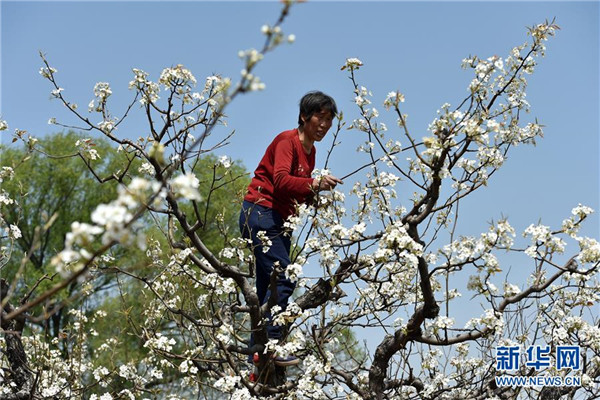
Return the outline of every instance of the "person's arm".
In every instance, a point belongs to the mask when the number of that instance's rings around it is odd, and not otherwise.
[[[281,141],[277,146],[275,150],[275,155],[273,177],[275,190],[281,190],[290,193],[293,197],[308,196],[312,193],[320,191],[329,190],[335,188],[337,184],[343,184],[343,181],[331,175],[325,175],[317,179],[312,178],[298,177],[291,174],[294,151],[292,141]]]
[[[298,177],[291,174],[294,150],[292,142],[288,140],[281,140],[275,149],[273,176],[274,188],[278,191],[284,191],[295,197],[307,196],[312,193],[312,187],[314,179],[309,177]]]

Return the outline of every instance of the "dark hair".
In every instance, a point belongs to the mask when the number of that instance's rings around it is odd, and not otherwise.
[[[330,96],[320,91],[312,91],[305,94],[301,99],[299,105],[300,110],[299,111],[298,122],[299,126],[303,126],[302,115],[310,119],[312,115],[323,110],[330,111],[333,117],[337,114],[337,107],[334,99]]]

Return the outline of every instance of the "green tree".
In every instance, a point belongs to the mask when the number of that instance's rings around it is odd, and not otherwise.
[[[116,196],[117,182],[126,179],[125,173],[140,163],[123,152],[119,152],[103,139],[90,139],[79,133],[69,131],[49,135],[41,139],[34,148],[22,147],[14,148],[2,146],[1,166],[13,168],[15,178],[3,182],[2,188],[15,202],[15,207],[8,208],[3,216],[7,224],[17,226],[22,236],[15,240],[12,256],[2,268],[2,277],[15,284],[15,297],[19,297],[39,281],[38,289],[43,290],[53,284],[55,272],[50,263],[53,256],[64,247],[65,234],[70,231],[72,222],[89,222],[91,213],[97,205],[109,201]],[[65,303],[69,298],[77,299],[78,289],[77,285],[70,285],[67,291],[58,296],[47,308],[49,318],[43,323],[56,336],[66,322]],[[110,278],[97,282],[98,289],[109,284]]]
[[[143,345],[145,341],[143,332],[146,308],[155,295],[147,288],[147,283],[160,278],[163,269],[173,254],[168,251],[170,247],[164,232],[169,229],[167,220],[159,215],[152,215],[154,224],[148,224],[146,232],[148,250],[129,264],[128,271],[132,276],[117,274],[119,278],[110,295],[104,297],[92,313],[98,311],[105,313],[107,317],[90,319],[88,328],[93,329],[97,334],[89,338],[89,345],[92,352],[95,365],[115,369],[133,360],[143,360],[149,352]],[[195,208],[192,204],[181,205],[184,212],[196,221],[202,221],[198,234],[201,239],[213,252],[218,253],[226,246],[228,238],[238,236],[238,221],[241,201],[249,182],[248,173],[243,165],[229,160],[220,160],[211,153],[198,160],[193,171],[199,181],[202,200]],[[171,282],[176,284],[177,290],[174,295],[180,297],[184,303],[195,304],[198,298],[207,292],[188,279],[183,278]],[[163,376],[145,384],[149,389],[166,385],[181,378],[182,374],[175,370],[167,370]],[[122,390],[131,386],[131,382],[124,380],[113,386],[113,390]],[[97,351],[109,338],[116,338],[115,345],[108,349]],[[165,319],[159,330],[166,332],[172,330],[172,321]],[[177,239],[185,242],[183,235],[176,235]],[[123,259],[119,258],[119,265],[123,265]],[[189,340],[182,336],[181,340]]]
[[[3,189],[18,203],[18,207],[8,208],[4,217],[7,223],[18,227],[22,235],[15,243],[13,254],[3,269],[3,277],[10,282],[18,282],[16,298],[34,285],[45,275],[51,278],[54,274],[54,268],[50,263],[53,256],[64,247],[65,237],[74,221],[90,223],[90,215],[99,204],[108,203],[116,197],[119,182],[126,183],[134,176],[139,174],[140,161],[113,147],[104,139],[88,140],[78,132],[69,132],[50,135],[40,140],[34,152],[26,147],[14,148],[3,147],[1,166],[14,169],[14,179],[4,181]],[[48,338],[65,337],[61,347],[65,355],[76,350],[77,346],[68,345],[70,338],[78,334],[73,327],[95,332],[89,337],[87,350],[97,366],[110,366],[117,368],[131,360],[142,360],[147,353],[141,332],[148,299],[144,294],[145,284],[139,279],[116,274],[113,268],[100,266],[86,290],[93,294],[78,301],[82,287],[74,283],[47,308],[48,319],[39,324],[47,329]],[[224,246],[228,235],[237,235],[237,222],[240,202],[249,180],[247,172],[243,166],[210,154],[199,159],[193,171],[201,183],[201,194],[204,201],[195,207],[184,205],[185,212],[203,221],[197,233],[212,251],[219,252]],[[151,259],[157,255],[134,247],[113,246],[109,254],[118,261],[118,266],[127,270],[137,277],[156,278],[156,272]],[[148,245],[154,249],[169,248],[164,231],[168,229],[168,221],[158,213],[143,218]],[[200,294],[197,289],[181,286],[180,291],[193,303],[195,294]],[[151,383],[157,385],[177,378],[175,373]],[[110,349],[100,347],[110,338],[118,338]],[[53,283],[49,280],[42,280],[38,287],[41,291]],[[128,382],[124,379],[115,389],[127,388]],[[168,263],[169,254],[161,254],[158,258]],[[75,143],[80,143],[81,154],[73,150]],[[69,318],[73,312],[87,317]],[[90,150],[96,150],[94,156],[92,161]],[[19,272],[22,259],[26,261]],[[72,324],[86,320],[84,324]],[[39,229],[46,224],[48,229]]]
[[[200,159],[193,171],[199,180],[200,186],[199,190],[203,200],[198,209],[197,218],[203,221],[199,236],[211,251],[217,253],[226,246],[229,238],[239,235],[238,221],[241,203],[250,180],[249,175],[244,166],[238,163],[234,163],[229,160],[219,160],[214,154],[208,154]],[[185,210],[189,213],[192,207],[186,205]]]
[[[85,161],[91,165],[99,176],[96,178],[85,165],[83,154],[79,157],[74,144],[87,139],[80,134],[71,131],[51,135],[40,140],[39,147],[41,151],[29,151],[23,148],[7,148],[3,145],[1,165],[13,168],[15,172],[14,179],[5,181],[2,188],[17,201],[18,206],[8,209],[4,217],[7,223],[18,226],[23,236],[15,242],[19,251],[31,253],[28,259],[30,266],[39,271],[48,263],[50,257],[63,247],[65,234],[70,230],[72,221],[89,222],[91,211],[100,203],[110,201],[116,194],[116,182],[112,180],[98,186],[98,180],[116,173],[125,160],[123,155],[118,153],[103,139],[97,139],[88,143],[98,152],[100,159]],[[54,214],[57,218],[44,232],[36,237],[36,228],[45,225]],[[4,271],[7,277],[11,277],[14,268],[21,260],[13,259]]]

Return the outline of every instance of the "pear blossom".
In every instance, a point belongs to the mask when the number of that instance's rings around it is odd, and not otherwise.
[[[357,70],[363,65],[362,61],[357,58],[347,58],[345,63],[342,67],[341,69],[343,70],[347,68],[351,70]]]
[[[104,120],[98,123],[98,127],[102,132],[107,133],[111,133],[115,128],[115,122],[111,120]]]
[[[226,393],[233,391],[233,390],[240,381],[241,378],[238,376],[225,376],[215,381],[214,386],[216,389]]]
[[[580,262],[585,263],[589,263],[594,264],[600,262],[600,243],[595,239],[585,237],[578,240],[580,248],[580,252],[577,258]]]
[[[156,337],[152,337],[146,340],[143,347],[148,348],[166,351],[171,351],[176,342],[174,338],[169,338],[163,335],[160,332],[156,334]]]
[[[106,101],[106,100],[112,93],[112,91],[109,84],[105,82],[98,82],[94,87],[94,95],[102,102]]]
[[[96,160],[100,158],[100,156],[97,150],[93,148],[94,144],[91,138],[84,139],[80,139],[76,141],[75,146],[79,148],[80,154],[84,155],[87,158],[91,160]]]
[[[151,163],[145,162],[138,168],[138,172],[151,176],[154,176],[155,172],[155,170]]]
[[[227,156],[221,156],[218,161],[218,164],[223,166],[224,168],[228,169],[230,168],[232,164],[232,159]]]
[[[40,75],[41,75],[45,78],[49,78],[58,71],[56,69],[52,67],[45,68],[47,67],[41,67],[39,71]]]
[[[404,102],[405,98],[403,94],[399,92],[393,91],[389,92],[384,101],[384,107],[389,110],[392,107],[397,107],[400,102]]]
[[[297,263],[291,263],[286,267],[285,272],[286,277],[292,281],[293,282],[297,282],[299,278],[303,275],[303,268],[301,264]]]
[[[22,236],[20,229],[15,225],[13,224],[11,224],[8,230],[9,237],[14,240],[21,238]]]
[[[582,219],[593,213],[595,211],[591,208],[580,204],[578,206],[572,209],[571,214],[578,217]]]
[[[14,177],[14,169],[11,167],[5,166],[0,169],[0,183],[2,183],[5,179],[12,180]]]
[[[163,84],[166,88],[172,88],[184,86],[194,86],[196,83],[196,79],[191,72],[182,65],[178,63],[178,65],[172,68],[166,68],[162,71],[159,79],[159,83]]]
[[[201,196],[198,190],[199,186],[199,181],[193,173],[186,173],[178,176],[170,181],[171,188],[173,191],[176,197],[182,197],[189,200],[194,200],[198,201],[201,200]]]

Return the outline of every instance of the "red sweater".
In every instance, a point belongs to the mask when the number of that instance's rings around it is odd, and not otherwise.
[[[280,133],[272,141],[255,171],[244,200],[274,209],[285,219],[294,213],[294,208],[297,203],[304,203],[312,193],[311,185],[313,180],[311,174],[315,165],[315,149],[313,145],[310,156],[306,154],[300,141],[297,128]]]

